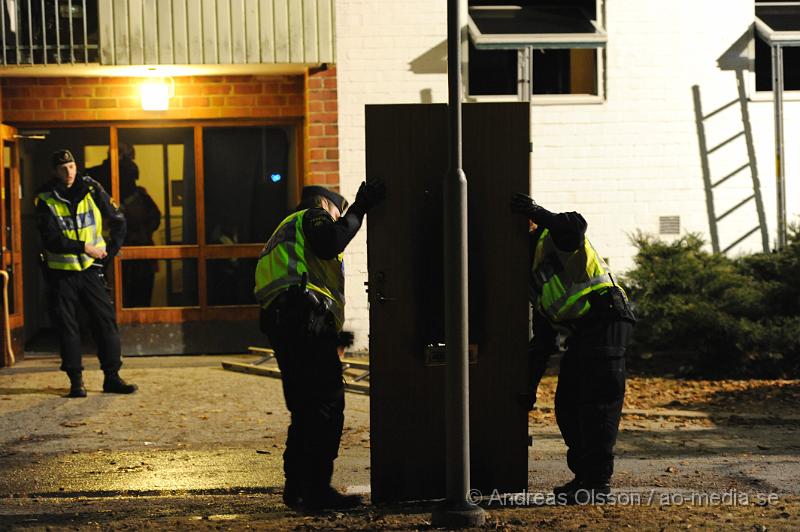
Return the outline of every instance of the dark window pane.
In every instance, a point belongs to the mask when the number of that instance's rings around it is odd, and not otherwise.
[[[756,16],[769,26],[772,30],[780,32],[783,31],[800,31],[800,5],[769,6],[761,5],[756,5]]]
[[[597,52],[593,49],[547,49],[545,50],[533,50],[532,57],[532,94],[598,94],[597,87]]]
[[[570,50],[554,49],[547,50],[534,50],[532,56],[532,90],[533,94],[570,94]]]
[[[195,202],[194,135],[192,128],[130,128],[119,130],[120,190],[120,201],[128,222],[128,233],[125,244],[130,246],[184,244],[196,244],[197,231]]]
[[[770,48],[761,38],[756,31],[755,46],[755,61],[756,91],[768,91],[772,90],[771,71],[771,52]]]
[[[470,39],[469,48],[469,94],[474,96],[483,95],[517,95],[517,58],[518,52],[514,50],[477,50]]]
[[[122,261],[123,308],[146,307],[174,307],[195,306],[199,305],[197,286],[197,259],[171,259],[161,260],[136,259]]]
[[[266,241],[279,222],[290,212],[289,198],[289,144],[286,131],[280,128],[260,127],[221,127],[203,129],[205,198],[206,243],[211,244],[258,243]]]
[[[549,34],[578,33],[593,34],[597,31],[588,18],[588,13],[577,8],[559,6],[551,7],[530,7],[526,9],[478,9],[470,11],[470,16],[482,34]]]
[[[554,0],[516,0],[512,2],[508,0],[469,0],[467,4],[471,7],[478,6],[507,6],[511,4],[524,7],[541,8],[551,8],[555,5],[562,8],[569,7],[582,9],[587,15],[590,20],[596,19],[596,0],[559,0],[555,3]]]
[[[785,47],[783,50],[784,86],[784,90],[800,90],[800,48],[794,47]]]
[[[241,258],[231,258],[229,259],[216,259],[207,261],[207,282],[208,304],[212,306],[227,305],[255,305],[256,301],[253,294],[254,277],[257,259]]]

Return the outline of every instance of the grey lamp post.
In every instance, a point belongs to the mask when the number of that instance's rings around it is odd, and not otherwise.
[[[446,379],[446,502],[433,513],[432,520],[435,526],[457,527],[480,526],[485,522],[485,512],[467,498],[470,487],[469,397],[468,364],[468,297],[467,180],[462,168],[461,103],[462,86],[461,79],[461,16],[459,0],[448,0],[448,62],[450,165],[444,183],[444,236]]]

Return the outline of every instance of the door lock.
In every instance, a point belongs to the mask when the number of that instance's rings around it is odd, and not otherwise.
[[[385,297],[381,292],[376,293],[377,300],[379,303],[383,303],[393,301],[398,301],[398,298]]]

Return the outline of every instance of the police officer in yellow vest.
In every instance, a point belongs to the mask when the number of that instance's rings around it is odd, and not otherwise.
[[[109,296],[103,269],[117,253],[125,237],[126,227],[125,219],[99,183],[88,176],[78,175],[75,159],[69,150],[60,150],[52,153],[51,164],[54,178],[39,190],[35,199],[37,223],[41,238],[50,298],[51,314],[60,338],[61,369],[67,373],[71,383],[69,397],[86,397],[87,393],[82,379],[81,340],[77,311],[81,303],[89,313],[102,369],[104,373],[103,392],[130,394],[138,388],[122,380],[119,375],[121,364],[120,338],[113,304]],[[107,243],[103,236],[104,218],[108,223],[110,239]]]
[[[343,496],[330,485],[334,461],[338,454],[344,418],[344,390],[341,364],[337,347],[352,342],[352,334],[341,331],[344,321],[344,266],[342,253],[359,229],[365,214],[385,197],[385,187],[379,180],[369,180],[361,184],[354,203],[348,210],[346,200],[336,192],[320,186],[304,186],[300,203],[296,211],[281,222],[264,247],[256,267],[255,294],[261,306],[261,328],[268,336],[280,367],[285,400],[291,416],[284,456],[285,487],[282,500],[289,506],[309,511],[350,508],[361,504],[359,496]]]
[[[566,445],[568,466],[575,476],[574,480],[553,489],[558,501],[564,503],[583,503],[610,493],[610,481],[613,471],[613,452],[620,420],[625,388],[625,352],[635,320],[626,296],[606,264],[585,235],[587,223],[578,212],[553,213],[538,205],[528,195],[516,194],[511,199],[511,211],[527,216],[530,226],[530,298],[534,308],[533,335],[528,351],[531,377],[531,390],[524,398],[529,409],[533,408],[539,383],[546,369],[549,356],[558,349],[559,337],[566,340],[566,350],[561,360],[555,402],[556,419]]]

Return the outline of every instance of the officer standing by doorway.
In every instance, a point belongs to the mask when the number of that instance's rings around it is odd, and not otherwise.
[[[268,336],[280,367],[285,399],[291,418],[284,456],[285,487],[283,499],[287,506],[312,511],[351,508],[361,504],[361,497],[341,495],[330,483],[342,433],[344,416],[344,391],[342,367],[336,347],[352,340],[352,334],[341,332],[344,321],[344,269],[342,253],[359,229],[365,214],[385,198],[385,187],[381,182],[370,180],[361,184],[354,204],[347,210],[347,200],[337,193],[321,186],[305,186],[297,210],[281,222],[263,249],[256,268],[255,295],[261,306],[261,328]]]
[[[566,445],[568,466],[575,476],[574,480],[553,489],[560,502],[570,504],[592,502],[594,496],[610,494],[610,480],[613,473],[614,450],[625,393],[625,352],[635,320],[626,296],[603,259],[585,236],[588,222],[577,212],[551,213],[524,194],[515,194],[511,201],[511,211],[527,216],[530,226],[530,298],[534,309],[533,336],[528,350],[532,388],[525,398],[529,410],[533,408],[539,383],[546,369],[549,357],[556,349],[559,336],[566,339],[566,351],[561,359],[555,402],[556,420]]]
[[[129,394],[137,390],[136,385],[127,383],[120,378],[121,356],[120,339],[113,305],[105,278],[104,267],[111,262],[122,244],[126,231],[125,218],[99,183],[88,176],[78,175],[75,159],[69,150],[58,150],[51,155],[53,179],[39,190],[35,199],[37,222],[43,247],[45,271],[49,287],[51,314],[60,339],[61,368],[70,378],[70,391],[67,397],[86,397],[87,392],[82,379],[81,338],[78,317],[78,304],[82,305],[89,313],[92,331],[98,348],[98,356],[104,375],[103,392]],[[104,219],[108,222],[110,239],[107,243],[102,234]]]

